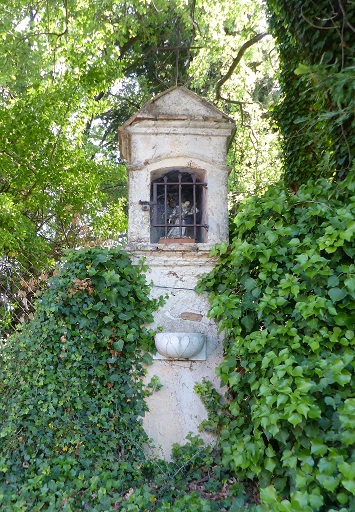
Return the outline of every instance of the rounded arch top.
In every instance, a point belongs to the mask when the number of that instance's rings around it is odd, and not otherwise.
[[[158,180],[161,178],[177,171],[183,174],[195,176],[197,180],[201,182],[205,181],[207,170],[200,167],[194,167],[172,166],[170,167],[160,167],[150,171],[151,182]]]
[[[228,178],[229,168],[219,162],[202,158],[180,157],[165,156],[167,157],[147,160],[141,165],[128,167],[129,214],[128,231],[128,239],[130,243],[146,243],[150,245],[172,243],[187,243],[192,249],[197,243],[202,247],[228,240]],[[181,196],[179,200],[178,184],[179,174],[182,181]],[[170,173],[178,173],[172,181]],[[164,176],[167,180],[167,189],[164,188]],[[172,242],[173,237],[178,241]]]
[[[162,174],[167,170],[176,168],[180,168],[186,170],[186,172],[192,172],[203,174],[206,176],[207,173],[222,172],[229,174],[230,170],[230,167],[215,160],[205,160],[199,157],[194,158],[178,157],[165,157],[156,159],[146,160],[142,166],[127,166],[127,172],[129,173],[132,171],[145,169],[147,171],[152,175],[161,173]]]

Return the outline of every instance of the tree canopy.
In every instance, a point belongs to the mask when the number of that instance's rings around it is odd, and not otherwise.
[[[0,204],[1,254],[19,254],[25,250],[29,253],[56,256],[65,247],[73,247],[83,238],[114,237],[125,229],[124,199],[125,195],[125,172],[117,148],[117,127],[125,121],[153,95],[175,84],[184,84],[214,102],[238,120],[239,136],[230,154],[232,169],[231,190],[234,197],[263,190],[270,179],[275,179],[278,171],[270,172],[270,162],[278,158],[276,136],[270,130],[266,113],[274,91],[272,47],[271,36],[267,37],[261,0],[237,3],[233,1],[165,0],[110,0],[87,3],[78,0],[20,1],[5,1],[0,2],[2,50],[0,57]],[[248,46],[239,62],[235,62],[239,49],[249,41],[255,42],[260,39],[259,43]]]

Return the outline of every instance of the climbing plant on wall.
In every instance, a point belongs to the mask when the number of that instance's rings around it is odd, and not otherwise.
[[[246,202],[235,220],[234,238],[230,247],[223,243],[215,251],[221,261],[199,286],[209,291],[211,299],[211,315],[225,332],[225,358],[218,371],[223,383],[228,387],[228,401],[225,407],[218,403],[209,425],[220,430],[224,464],[233,468],[239,478],[257,479],[261,485],[262,511],[334,511],[351,512],[355,507],[355,463],[353,447],[355,440],[354,418],[355,406],[353,391],[355,383],[354,318],[355,294],[355,179],[350,174],[340,185],[323,180],[310,182],[293,195],[281,184],[273,187],[260,199],[254,198]]]
[[[118,496],[143,458],[143,443],[147,441],[140,419],[146,409],[144,398],[148,392],[142,381],[144,373],[143,362],[149,362],[150,355],[141,351],[152,348],[152,335],[143,325],[152,320],[152,313],[159,303],[148,298],[149,290],[140,266],[133,266],[125,253],[118,249],[93,248],[80,250],[68,255],[38,302],[33,320],[24,327],[23,331],[9,339],[1,349],[0,374],[0,508],[8,510],[72,510],[97,500],[102,510],[116,500],[106,495],[107,489]]]
[[[133,266],[127,254],[121,250],[95,247],[72,252],[62,261],[48,287],[37,302],[33,320],[0,347],[0,509],[10,512],[20,512],[44,510],[70,512],[86,510],[105,512],[115,510],[137,512],[145,510],[181,512],[185,510],[215,511],[244,506],[247,497],[229,471],[218,465],[220,452],[217,446],[207,446],[195,435],[183,446],[173,446],[172,461],[157,460],[148,452],[149,441],[142,427],[142,418],[147,409],[145,398],[160,387],[159,378],[143,383],[145,365],[152,360],[148,352],[154,345],[151,332],[145,327],[160,302],[149,298],[142,265]]]
[[[294,188],[308,179],[323,176],[338,180],[344,179],[348,172],[354,168],[355,126],[354,116],[355,98],[354,68],[355,64],[354,48],[355,44],[355,4],[350,1],[330,1],[294,0],[286,2],[279,0],[266,0],[270,26],[275,37],[280,58],[280,74],[279,79],[282,95],[278,106],[272,111],[283,136],[283,154],[286,179],[289,184],[294,184]]]

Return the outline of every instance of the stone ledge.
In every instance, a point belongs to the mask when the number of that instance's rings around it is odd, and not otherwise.
[[[195,253],[208,254],[214,248],[216,244],[204,243],[162,243],[134,242],[130,242],[123,248],[129,252],[146,252],[150,253],[165,252],[170,252]]]

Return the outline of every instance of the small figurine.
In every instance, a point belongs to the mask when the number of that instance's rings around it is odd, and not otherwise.
[[[174,224],[176,226],[171,228],[168,232],[167,237],[170,238],[181,238],[186,236],[186,231],[185,222],[187,217],[194,214],[194,207],[190,206],[190,201],[186,201],[181,204],[181,207],[178,205],[174,207],[168,219],[170,224]],[[199,209],[195,208],[195,212],[198,213]]]

